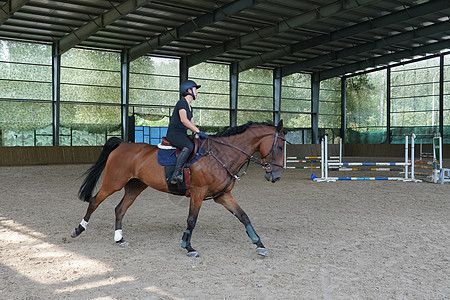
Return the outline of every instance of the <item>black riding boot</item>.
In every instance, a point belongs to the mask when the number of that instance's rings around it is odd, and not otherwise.
[[[187,147],[183,148],[179,155],[178,154],[177,161],[175,167],[175,169],[172,175],[170,182],[172,184],[182,183],[183,179],[182,168],[185,163],[191,152]]]

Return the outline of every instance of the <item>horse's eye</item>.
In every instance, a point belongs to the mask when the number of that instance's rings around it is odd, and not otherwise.
[[[282,146],[278,146],[279,151],[280,150],[283,150],[283,147]]]

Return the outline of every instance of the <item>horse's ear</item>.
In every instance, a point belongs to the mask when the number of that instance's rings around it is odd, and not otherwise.
[[[283,120],[280,120],[277,126],[277,129],[280,133],[283,129]]]

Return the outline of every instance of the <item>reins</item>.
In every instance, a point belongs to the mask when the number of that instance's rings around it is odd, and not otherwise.
[[[232,184],[234,180],[240,180],[246,173],[248,169],[250,162],[252,162],[261,166],[266,170],[270,169],[272,164],[273,166],[284,167],[277,163],[269,161],[265,163],[262,161],[274,152],[276,145],[278,139],[285,141],[285,138],[279,136],[279,132],[275,132],[274,142],[270,151],[264,156],[260,159],[251,154],[244,150],[232,144],[224,142],[215,138],[209,137],[202,141],[201,147],[203,150],[206,141],[208,144],[208,150],[202,153],[199,153],[200,155],[205,156],[209,155],[213,157],[227,172],[231,177],[229,184],[220,192],[216,195],[205,198],[204,200],[214,199],[224,194],[227,188]],[[244,162],[239,168],[235,174],[230,170],[224,162],[223,162],[213,153],[212,148],[209,143],[209,141],[216,143],[224,145],[228,147],[233,148],[239,151],[244,154],[248,157]],[[245,169],[240,176],[239,173],[245,165]]]

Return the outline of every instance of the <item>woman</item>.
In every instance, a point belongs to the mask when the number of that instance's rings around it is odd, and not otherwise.
[[[191,102],[197,98],[198,94],[198,90],[201,86],[196,84],[193,80],[188,80],[180,84],[180,93],[182,97],[177,103],[175,107],[171,118],[166,137],[171,144],[181,149],[181,151],[177,159],[174,172],[173,172],[170,183],[175,184],[183,182],[182,168],[184,164],[194,148],[193,144],[189,139],[187,133],[187,129],[189,129],[193,132],[198,134],[202,138],[207,138],[206,134],[197,128],[193,121]]]

